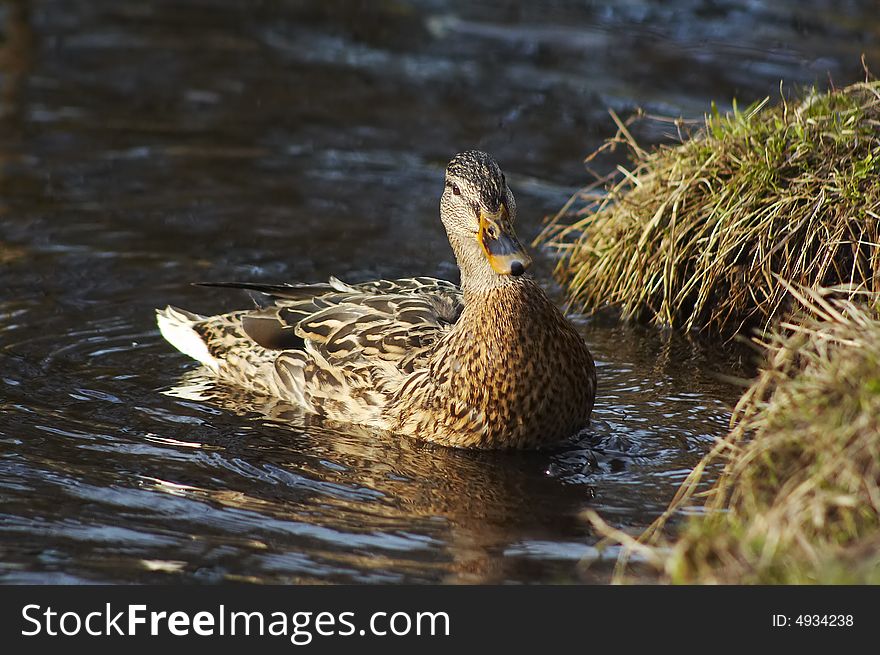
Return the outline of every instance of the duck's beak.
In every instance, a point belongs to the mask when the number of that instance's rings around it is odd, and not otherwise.
[[[481,210],[479,223],[478,240],[492,268],[499,274],[519,276],[531,265],[532,260],[514,233],[506,205],[503,202],[497,212],[491,213]]]

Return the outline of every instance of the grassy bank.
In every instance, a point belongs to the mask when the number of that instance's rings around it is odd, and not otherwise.
[[[627,559],[634,551],[655,565],[667,582],[688,583],[880,583],[880,316],[877,305],[858,304],[810,291],[800,299],[804,307],[796,322],[786,323],[763,343],[768,355],[767,364],[739,402],[734,427],[693,472],[669,510],[695,503],[695,486],[705,468],[722,463],[722,474],[704,497],[706,512],[686,519],[671,540],[662,530],[664,516],[637,542],[610,529],[595,514],[590,518],[610,537],[627,544],[618,573],[625,577]]]
[[[877,291],[880,286],[880,91],[880,82],[868,82],[823,94],[811,92],[798,102],[769,107],[767,101],[747,110],[707,117],[704,129],[683,143],[646,152],[638,148],[623,123],[615,141],[629,145],[635,162],[599,197],[574,198],[578,219],[566,226],[552,225],[542,237],[562,254],[556,271],[576,304],[589,311],[609,305],[621,309],[624,318],[646,319],[656,323],[729,336],[751,327],[768,327],[792,302],[785,284],[810,288],[850,284]]]
[[[592,512],[587,516],[608,538],[624,545],[617,579],[626,579],[632,555],[656,568],[664,581],[680,583],[880,583],[880,248],[880,82],[866,82],[826,93],[809,92],[798,101],[708,117],[702,130],[680,144],[643,152],[622,121],[612,144],[628,144],[635,162],[598,195],[581,194],[572,200],[578,215],[569,225],[551,225],[542,237],[561,253],[558,272],[574,304],[590,311],[611,305],[624,317],[705,333],[721,339],[755,334],[765,364],[736,407],[730,429],[686,480],[667,512],[638,539],[611,528]],[[722,472],[707,492],[696,493],[706,470]],[[671,529],[667,522],[679,509],[701,507]]]

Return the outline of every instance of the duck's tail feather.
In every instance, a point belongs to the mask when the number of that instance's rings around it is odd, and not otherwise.
[[[298,402],[304,403],[301,389],[296,393],[281,394],[275,372],[275,361],[279,351],[266,349],[252,339],[243,329],[242,320],[247,312],[235,312],[228,314],[207,317],[174,307],[169,306],[156,312],[159,329],[165,339],[178,350],[206,366],[215,376],[253,391],[292,398]]]
[[[215,374],[219,373],[221,362],[210,353],[207,345],[202,337],[193,327],[196,322],[204,321],[206,317],[171,306],[156,310],[157,323],[162,336],[172,345],[180,351],[211,369]]]

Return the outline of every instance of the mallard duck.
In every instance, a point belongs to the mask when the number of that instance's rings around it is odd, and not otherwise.
[[[574,434],[588,423],[596,390],[595,366],[585,342],[531,276],[525,273],[532,261],[513,231],[517,204],[495,159],[482,151],[463,151],[447,165],[439,212],[461,272],[461,286],[427,277],[348,284],[332,277],[328,283],[271,285],[243,283],[211,285],[247,289],[258,299],[258,308],[205,317],[170,306],[156,312],[161,334],[180,351],[201,362],[222,380],[277,397],[334,422],[350,423],[454,447],[473,448],[530,448],[553,444]]]

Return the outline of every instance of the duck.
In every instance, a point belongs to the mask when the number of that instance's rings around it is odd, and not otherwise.
[[[155,311],[159,330],[171,345],[203,365],[220,381],[284,400],[307,414],[339,424],[349,424],[455,448],[486,449],[531,449],[552,446],[574,436],[589,424],[597,387],[595,363],[584,339],[528,272],[532,259],[515,233],[516,201],[500,167],[492,156],[476,149],[457,153],[446,166],[439,213],[460,272],[460,285],[427,276],[349,284],[331,276],[328,282],[299,284],[209,283],[205,286],[245,289],[256,299],[255,307],[209,317],[171,306]]]

